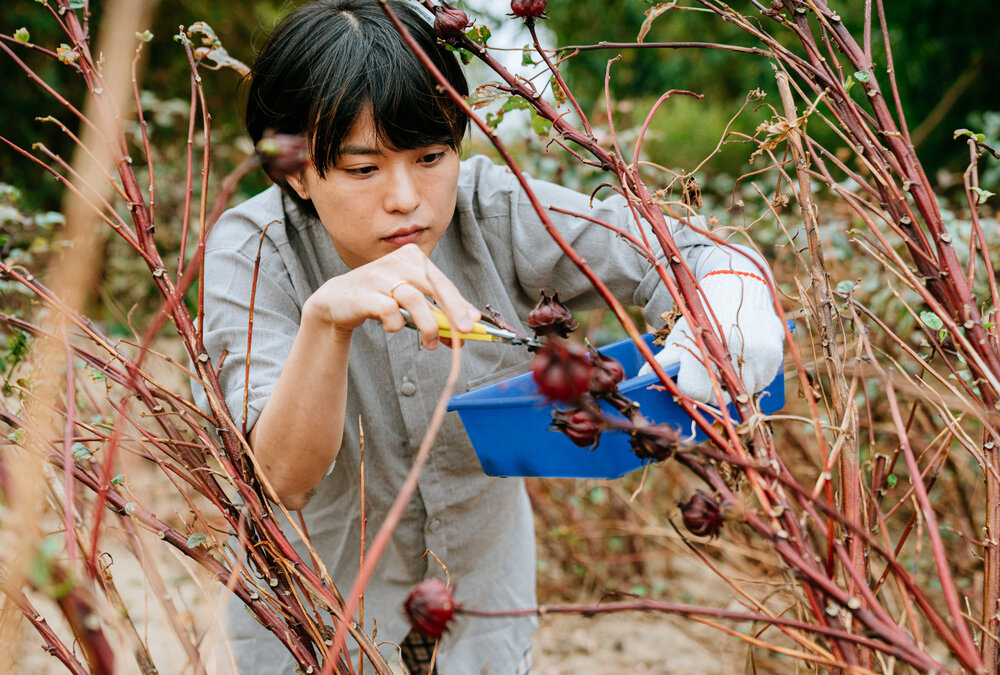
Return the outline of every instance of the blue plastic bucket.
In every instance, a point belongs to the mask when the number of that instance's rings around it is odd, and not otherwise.
[[[595,450],[578,447],[561,432],[550,429],[553,405],[539,393],[530,372],[451,398],[447,408],[458,412],[485,473],[494,476],[530,476],[580,478],[617,478],[642,467],[645,461],[637,458],[630,448],[627,434],[622,431],[604,431]],[[706,436],[663,388],[653,372],[639,377],[635,376],[645,361],[631,339],[626,338],[598,350],[622,363],[626,378],[619,386],[620,392],[640,405],[642,414],[651,422],[675,426],[684,438],[696,443]],[[784,406],[784,372],[780,371],[760,396],[759,403],[762,412],[770,414],[779,410]],[[617,411],[603,403],[602,407],[608,416],[622,418]],[[672,377],[676,375],[677,364],[666,372]],[[652,333],[642,337],[652,347]],[[730,412],[735,418],[735,408],[730,405]]]

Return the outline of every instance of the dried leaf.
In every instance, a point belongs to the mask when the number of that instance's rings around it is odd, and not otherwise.
[[[653,21],[660,15],[676,6],[676,0],[667,3],[663,3],[656,5],[645,12],[646,17],[641,26],[637,38],[637,42],[643,42],[645,37],[648,33],[652,26]]]

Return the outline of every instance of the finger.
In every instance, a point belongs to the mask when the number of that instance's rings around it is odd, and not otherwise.
[[[451,281],[419,248],[414,245],[401,248],[393,255],[393,261],[386,260],[392,269],[391,273],[402,279],[425,295],[430,296],[444,313],[451,324],[460,332],[470,332],[473,328],[473,323],[481,317],[479,311],[463,297],[460,291]]]
[[[430,305],[421,291],[409,283],[397,286],[393,293],[393,298],[400,308],[406,309],[409,313],[421,336],[423,346],[428,349],[436,349],[439,343],[439,328],[437,320],[431,310]]]
[[[370,304],[371,317],[381,322],[384,330],[391,333],[397,332],[405,327],[406,323],[405,319],[399,310],[400,306],[396,300],[383,293],[372,293],[370,299]]]
[[[429,294],[435,301],[448,318],[451,325],[455,327],[459,332],[467,333],[473,330],[474,322],[479,320],[481,315],[477,308],[465,299],[453,282],[431,262],[427,259],[425,271],[429,286]]]

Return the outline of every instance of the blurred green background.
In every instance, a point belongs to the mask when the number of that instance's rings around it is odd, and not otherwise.
[[[952,139],[953,130],[963,126],[985,134],[995,142],[1000,134],[1000,92],[994,75],[1000,70],[994,2],[985,0],[945,3],[928,0],[885,0],[899,89],[920,156],[932,178],[939,169],[962,171],[968,158],[964,143]],[[672,88],[688,89],[705,95],[704,100],[674,98],[656,119],[647,150],[650,157],[669,166],[690,169],[713,150],[725,125],[751,89],[774,90],[770,66],[765,58],[708,50],[625,50],[612,68],[611,93],[615,101],[629,101],[640,122],[649,104],[663,91]],[[285,4],[277,0],[251,0],[237,4],[208,0],[156,1],[152,29],[155,38],[144,48],[146,59],[143,87],[148,93],[145,105],[153,113],[152,135],[159,152],[184,144],[190,80],[184,53],[172,37],[179,27],[200,19],[209,22],[233,56],[248,62]],[[650,3],[639,0],[551,0],[545,25],[554,46],[634,40]],[[35,120],[51,113],[72,124],[66,113],[7,60],[0,86],[0,127],[4,136],[25,147],[40,140],[66,157],[71,150],[68,140],[53,127]],[[749,36],[706,12],[673,10],[657,19],[646,41],[702,41],[752,45]],[[0,182],[24,188],[23,203],[28,208],[57,209],[61,192],[56,182],[6,148],[0,150]],[[239,76],[227,70],[206,76],[206,90],[213,119],[213,137],[220,144],[232,143],[239,135]],[[587,112],[603,110],[604,67],[615,51],[592,51],[573,57],[565,67],[566,78]],[[34,0],[5,0],[0,17],[0,33],[10,35],[20,27],[28,28],[33,42],[54,47],[60,40],[49,14]],[[68,92],[70,100],[78,100],[83,90],[67,67],[22,50],[18,52],[60,91]],[[750,153],[745,145],[731,144],[705,168],[709,175],[741,172]],[[505,15],[506,1],[459,3],[496,30],[500,23],[518,21]],[[852,30],[859,30],[864,4],[859,1],[831,3]],[[876,70],[886,69],[880,38],[875,35]],[[101,2],[93,0],[94,26],[99,25]],[[517,47],[527,42],[527,32],[521,31],[512,38]],[[734,7],[754,14],[751,3],[737,3]],[[987,176],[994,181],[1000,176],[994,171]]]

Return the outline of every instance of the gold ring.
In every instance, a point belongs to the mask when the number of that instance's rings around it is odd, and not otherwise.
[[[399,280],[391,287],[388,293],[389,297],[390,297],[394,300],[396,300],[394,296],[394,292],[399,286],[409,283],[405,280]]]

